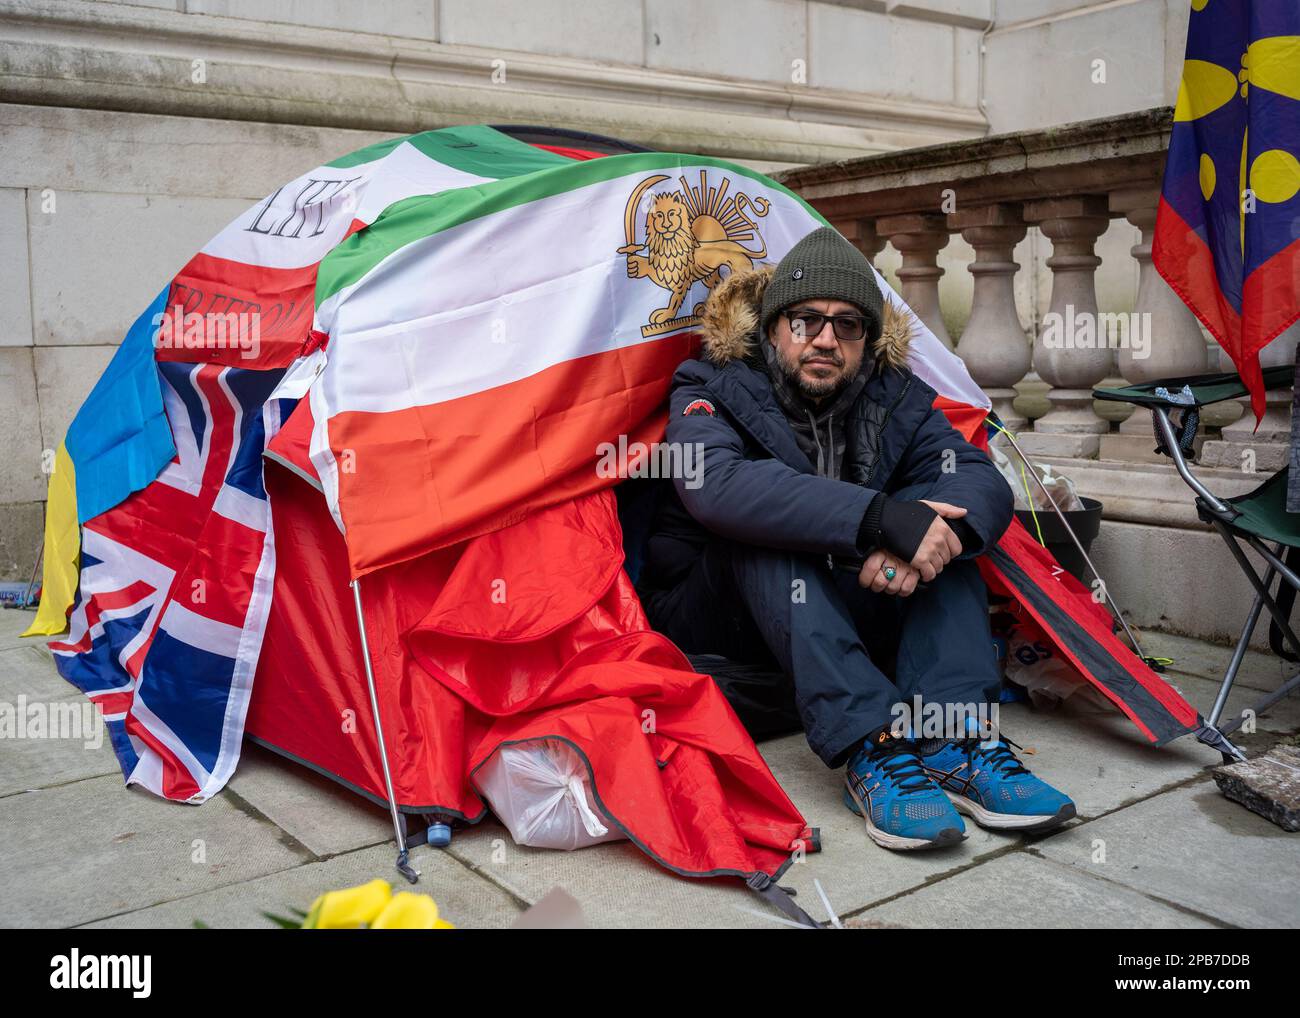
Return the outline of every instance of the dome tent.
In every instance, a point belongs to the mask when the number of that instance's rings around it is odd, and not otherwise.
[[[600,813],[659,864],[685,876],[736,876],[789,910],[773,883],[797,852],[817,849],[816,836],[779,786],[716,685],[647,624],[627,574],[613,482],[593,468],[599,442],[660,440],[672,371],[695,350],[698,303],[731,270],[779,257],[823,219],[799,198],[761,174],[718,159],[626,149],[610,141],[462,126],[380,143],[305,174],[241,216],[190,260],[140,317],[69,431],[51,489],[43,608],[33,631],[70,632],[52,645],[61,673],[100,704],[127,781],[172,799],[201,803],[230,779],[245,734],[391,808],[404,867],[409,815],[477,822],[488,813],[474,776],[501,747],[549,739],[568,745],[583,760]],[[982,566],[991,587],[1018,599],[1079,669],[1158,743],[1194,727],[1196,713],[1112,636],[1105,610],[1053,572],[1051,557],[1016,526]],[[937,391],[956,428],[978,443],[989,404],[957,358],[916,322],[911,367]],[[235,314],[235,341],[210,325]]]

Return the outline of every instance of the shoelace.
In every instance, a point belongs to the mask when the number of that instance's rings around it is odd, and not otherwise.
[[[973,767],[975,754],[978,752],[989,769],[1004,777],[1012,777],[1022,774],[1030,774],[1016,756],[1010,747],[1023,748],[1008,739],[1000,738],[995,746],[986,749],[978,736],[964,740],[967,762]]]
[[[919,759],[901,743],[896,742],[883,747],[873,747],[868,753],[868,758],[883,776],[896,784],[901,794],[912,794],[932,788],[932,782]]]

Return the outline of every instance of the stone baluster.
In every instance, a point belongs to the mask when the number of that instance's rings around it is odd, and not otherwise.
[[[1267,389],[1265,413],[1257,428],[1254,414],[1248,397],[1241,399],[1245,411],[1238,420],[1222,428],[1221,439],[1207,440],[1202,447],[1200,459],[1201,465],[1264,474],[1275,472],[1288,464],[1289,446],[1291,434],[1292,388]],[[1300,339],[1300,322],[1282,333],[1260,352],[1261,368],[1294,364]],[[1236,370],[1225,353],[1223,360],[1223,371]]]
[[[950,350],[953,346],[942,317],[939,298],[938,281],[945,271],[937,265],[937,252],[948,244],[949,234],[943,215],[914,213],[880,218],[875,227],[902,254],[902,264],[897,273],[901,286],[901,295],[911,309]]]
[[[975,259],[968,267],[974,279],[971,313],[956,349],[974,379],[989,397],[995,412],[1010,431],[1019,433],[1029,422],[1012,407],[1017,394],[1014,385],[1027,374],[1031,363],[1030,343],[1017,315],[1013,280],[1019,266],[1013,259],[1014,248],[1028,233],[1018,205],[1000,204],[960,210],[947,216],[948,226],[959,232],[975,251]]]
[[[874,259],[885,246],[886,240],[878,233],[874,219],[853,219],[851,220],[833,221],[832,225],[874,265]]]
[[[1130,383],[1137,384],[1172,377],[1201,374],[1210,371],[1204,337],[1194,315],[1157,272],[1151,261],[1151,244],[1160,192],[1155,186],[1113,192],[1109,197],[1110,210],[1121,214],[1142,232],[1140,242],[1130,250],[1139,267],[1139,284],[1133,313],[1116,358],[1119,374]],[[1150,412],[1137,411],[1120,425],[1119,433],[1102,437],[1100,451],[1101,458],[1164,463],[1164,457],[1155,453]]]
[[[1035,422],[1034,431],[1025,435],[1022,444],[1026,451],[1051,456],[1094,458],[1098,455],[1101,435],[1109,431],[1109,424],[1094,413],[1091,389],[1112,371],[1113,351],[1097,337],[1097,307],[1094,274],[1101,260],[1093,251],[1097,239],[1107,228],[1109,221],[1106,199],[1096,195],[1035,200],[1024,205],[1025,220],[1038,224],[1043,234],[1052,241],[1052,256],[1045,262],[1053,274],[1051,301],[1033,346],[1033,365],[1040,377],[1052,387],[1047,395],[1052,408]]]

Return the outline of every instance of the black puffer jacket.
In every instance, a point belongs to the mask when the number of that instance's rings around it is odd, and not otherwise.
[[[868,378],[846,416],[840,477],[818,476],[816,466],[801,449],[758,353],[754,335],[758,308],[771,270],[760,269],[730,276],[710,295],[703,318],[704,359],[684,361],[674,376],[666,438],[670,443],[697,444],[704,454],[701,483],[692,489],[679,478],[656,512],[639,586],[661,590],[676,583],[715,535],[734,541],[860,561],[859,530],[867,507],[879,491],[897,499],[933,499],[966,507],[970,532],[961,557],[977,556],[998,540],[1012,520],[1012,491],[984,453],[965,441],[935,406],[936,392],[905,366],[913,320],[887,301],[883,335],[875,345]]]

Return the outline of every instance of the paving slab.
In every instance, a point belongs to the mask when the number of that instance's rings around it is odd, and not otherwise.
[[[968,824],[969,839],[951,850],[917,853],[890,853],[869,842],[862,821],[844,808],[841,799],[841,772],[828,770],[809,749],[801,734],[763,742],[759,748],[777,778],[812,825],[821,827],[823,850],[788,869],[781,882],[796,889],[800,904],[818,919],[826,918],[812,881],[819,880],[838,914],[856,913],[871,904],[935,882],[1023,845],[1046,843],[1064,831],[1037,838],[998,834]],[[681,894],[680,881],[655,867],[634,847],[621,842],[559,855],[513,845],[504,829],[493,823],[457,834],[451,851],[528,901],[535,901],[557,884],[579,899],[593,926],[763,926],[763,921],[738,911],[738,904],[765,909],[741,889],[727,886],[687,887],[691,894]],[[1087,815],[1099,815],[1187,779],[1218,760],[1218,755],[1194,743],[1153,750],[1122,715],[1076,716],[1063,712],[1042,714],[1020,705],[1008,705],[1002,720],[1038,751],[1028,759],[1035,771],[1070,791]]]
[[[534,904],[558,885],[579,902],[589,926],[607,928],[701,928],[774,927],[781,924],[764,916],[779,914],[736,880],[685,878],[666,871],[628,841],[610,842],[570,852],[516,846],[504,827],[491,818],[467,830],[456,832],[449,852],[528,904]],[[762,912],[758,917],[741,909]]]
[[[5,878],[0,884],[0,925],[20,927],[61,927],[83,923],[263,875],[297,865],[309,856],[269,822],[249,816],[221,795],[198,807],[167,802],[139,789],[126,789],[117,774],[0,798],[0,852]]]
[[[1187,780],[1206,768],[1222,762],[1219,754],[1189,736],[1157,748],[1148,743],[1125,714],[1074,707],[1069,701],[1056,711],[1034,709],[1024,704],[1003,704],[1000,714],[1002,734],[1031,751],[1020,754],[1032,772],[1072,796],[1081,817],[1095,817]]]
[[[24,638],[20,636],[32,623],[36,615],[34,610],[7,608],[0,608],[0,650],[23,646],[35,646],[43,650],[48,637]]]
[[[780,783],[811,825],[821,828],[822,852],[806,856],[788,870],[781,883],[796,888],[800,905],[820,920],[826,918],[813,882],[818,879],[837,913],[842,915],[956,871],[976,860],[1021,843],[1016,836],[996,835],[967,823],[968,839],[949,849],[918,852],[891,852],[875,845],[868,837],[863,820],[848,810],[842,803],[843,770],[829,770],[809,748],[802,734],[763,742],[758,747]]]
[[[0,796],[56,785],[93,776],[118,773],[118,767],[101,722],[85,710],[89,705],[80,692],[59,676],[42,642],[0,648],[0,709],[23,725],[22,732],[0,732]],[[32,732],[25,720],[33,709],[44,713],[45,731],[40,738],[28,737]],[[25,614],[7,610],[0,617],[7,629],[16,632],[19,628],[12,617]],[[58,719],[78,723],[70,729],[57,725]],[[74,737],[56,738],[49,735],[56,729]],[[30,615],[17,620],[25,627]],[[77,717],[68,716],[75,709]]]
[[[856,915],[849,922],[862,924],[877,923],[903,927],[963,929],[1116,928],[1130,929],[1213,928],[1213,923],[1151,899],[1138,892],[1020,851],[981,864]]]
[[[305,912],[320,893],[365,883],[377,877],[390,881],[396,890],[411,890],[431,895],[438,904],[441,916],[461,928],[498,928],[510,925],[524,909],[519,902],[445,853],[423,846],[412,851],[412,861],[421,874],[418,885],[408,885],[394,870],[395,851],[386,845],[346,853],[325,861],[314,862],[254,879],[87,924],[91,928],[173,929],[191,928],[197,920],[214,929],[275,927],[263,912],[293,918],[293,908]]]
[[[1167,676],[1173,678],[1177,675],[1194,675],[1214,681],[1216,686],[1225,672],[1232,653],[1231,647],[1208,643],[1188,637],[1155,631],[1143,631],[1138,638],[1145,652],[1152,656],[1173,658],[1173,664],[1168,667]],[[1296,667],[1271,654],[1248,649],[1238,674],[1237,683],[1256,690],[1271,691],[1296,671]],[[1240,622],[1244,622],[1244,605]]]
[[[58,701],[82,697],[81,692],[59,675],[51,658],[43,647],[27,645],[0,649],[0,700],[13,703],[17,695],[24,694],[29,700]]]
[[[1036,773],[1069,792],[1087,820],[1034,840],[971,828],[967,842],[942,853],[889,853],[873,845],[840,800],[842,773],[824,768],[799,734],[763,743],[759,748],[808,821],[822,829],[824,851],[791,868],[781,882],[799,890],[798,901],[818,919],[826,918],[812,882],[818,878],[840,915],[874,925],[1169,926],[1218,922],[1245,925],[1300,925],[1300,840],[1221,797],[1206,774],[1219,755],[1189,738],[1154,750],[1125,717],[1066,706],[1055,712],[1008,704],[1001,715],[1004,733],[1035,752],[1024,757]],[[196,918],[212,926],[268,925],[260,912],[306,907],[318,892],[378,877],[395,879],[386,813],[320,776],[249,744],[229,791],[196,809],[123,788],[110,747],[86,750],[78,740],[0,740],[0,862],[8,879],[0,890],[0,925],[191,926]],[[773,910],[733,880],[692,880],[669,874],[626,841],[566,854],[515,846],[503,826],[490,821],[457,834],[449,852],[416,849],[423,884],[453,921],[465,927],[503,925],[558,885],[574,896],[596,927],[779,927]],[[31,613],[0,611],[0,700],[76,701],[81,695],[58,677],[43,641],[19,641]],[[1163,634],[1144,634],[1149,651],[1177,658],[1168,678],[1199,708],[1207,711],[1229,650]],[[1248,703],[1259,689],[1274,689],[1284,673],[1269,656],[1251,653],[1231,705]],[[1261,740],[1300,729],[1300,698],[1293,697],[1260,719]],[[1106,841],[1109,863],[1091,862],[1095,836]],[[196,838],[207,848],[205,862],[191,862]]]
[[[1255,717],[1256,731],[1280,734],[1290,734],[1300,731],[1300,692],[1294,692]],[[1170,684],[1180,691],[1188,701],[1208,716],[1222,681],[1192,676],[1169,674]],[[1223,718],[1231,718],[1240,714],[1242,710],[1251,707],[1263,694],[1259,689],[1235,683],[1229,694]]]
[[[1290,834],[1221,795],[1209,776],[1186,786],[1171,790],[1104,818],[1074,828],[1034,848],[1046,858],[1220,920],[1241,927],[1300,928],[1300,835]],[[1104,862],[1097,856],[1098,840],[1104,843]]]
[[[450,851],[530,903],[558,885],[579,900],[591,925],[605,927],[685,927],[708,928],[763,927],[780,925],[764,917],[778,914],[736,882],[675,877],[652,862],[639,849],[626,842],[609,843],[567,854],[515,846],[504,828],[491,819],[470,830],[457,832]],[[842,772],[828,770],[810,750],[801,734],[763,742],[759,747],[774,773],[811,824],[821,828],[823,849],[789,868],[780,882],[796,890],[799,904],[819,921],[828,918],[813,885],[819,879],[836,911],[841,915],[969,865],[973,859],[1000,851],[1019,841],[972,828],[969,840],[951,851],[921,853],[891,853],[874,845],[866,835],[863,822],[844,807],[840,797]],[[742,909],[758,910],[758,917]]]
[[[301,843],[315,855],[322,858],[385,842],[394,836],[389,812],[330,780],[250,742],[245,742],[235,774],[228,788]]]
[[[99,715],[85,713],[82,705],[73,701],[63,701],[64,705],[82,710],[83,724],[90,724],[98,742],[76,738],[0,738],[0,797],[60,785],[87,778],[111,774],[120,775],[120,769]]]

